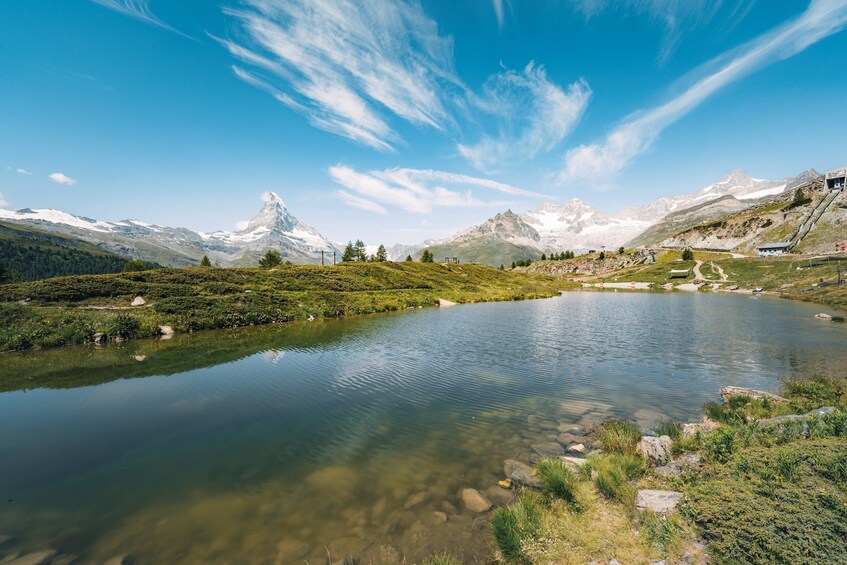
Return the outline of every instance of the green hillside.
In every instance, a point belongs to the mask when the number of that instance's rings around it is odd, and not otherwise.
[[[121,272],[128,259],[119,255],[105,251],[90,243],[68,236],[27,227],[0,222],[0,268],[5,274],[5,278],[18,278],[29,281],[57,276],[110,273]]]
[[[155,336],[161,325],[170,325],[177,331],[239,327],[306,319],[398,310],[437,305],[440,298],[458,303],[535,298],[556,296],[563,283],[554,277],[499,270],[479,265],[457,265],[385,262],[381,263],[346,263],[335,266],[286,265],[270,270],[203,267],[164,269],[119,274],[60,277],[32,282],[0,285],[0,317],[8,322],[0,331],[0,350],[90,342],[95,332],[105,332],[112,338]],[[140,307],[129,306],[135,296],[142,296],[146,303]]]

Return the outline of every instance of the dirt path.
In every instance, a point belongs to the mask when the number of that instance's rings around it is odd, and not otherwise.
[[[695,276],[695,280],[707,280],[703,276],[699,268],[703,265],[703,261],[697,260],[695,260],[695,265],[693,269],[694,274]]]
[[[711,262],[712,266],[717,270],[721,278],[721,282],[727,282],[728,280],[728,276],[724,271],[717,263],[713,262]]]

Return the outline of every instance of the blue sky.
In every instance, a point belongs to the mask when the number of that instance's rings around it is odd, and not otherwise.
[[[759,178],[782,178],[812,167],[822,171],[847,164],[847,139],[842,132],[847,116],[847,3],[842,1],[570,0],[385,1],[367,0],[31,0],[0,3],[0,204],[8,208],[55,208],[108,221],[129,218],[202,230],[230,229],[254,215],[266,190],[279,193],[293,213],[337,242],[359,237],[370,243],[409,243],[447,235],[507,209],[526,211],[546,199],[560,203],[578,197],[608,212],[700,188],[738,167]]]

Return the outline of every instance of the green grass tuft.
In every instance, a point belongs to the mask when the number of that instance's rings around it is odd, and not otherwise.
[[[565,462],[559,459],[544,459],[536,465],[537,473],[543,485],[544,491],[548,494],[559,498],[565,501],[572,510],[578,512],[584,511],[586,505],[580,498],[578,490],[578,477],[566,466]]]
[[[678,515],[662,516],[650,511],[645,511],[640,514],[639,519],[642,535],[647,545],[657,551],[664,558],[674,553],[678,552],[684,540],[684,526]]]
[[[524,542],[536,540],[541,535],[543,500],[539,494],[532,491],[525,491],[516,502],[508,506],[499,508],[492,513],[491,520],[492,532],[496,543],[503,557],[507,563],[518,565],[529,565],[530,561],[524,552]]]
[[[640,440],[642,435],[637,425],[629,421],[613,419],[615,420],[606,420],[595,434],[595,441],[604,452],[610,453],[633,454],[637,453],[637,445]]]
[[[461,561],[450,553],[446,551],[434,554],[424,559],[423,565],[461,565]]]

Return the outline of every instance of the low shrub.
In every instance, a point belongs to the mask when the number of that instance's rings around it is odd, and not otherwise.
[[[141,324],[139,320],[132,316],[123,314],[119,314],[111,319],[108,326],[107,333],[110,337],[116,338],[129,339],[135,338],[140,332],[141,328]]]
[[[600,494],[607,499],[619,502],[629,506],[634,505],[635,489],[627,482],[641,475],[646,467],[643,463],[637,466],[635,456],[618,454],[617,456],[607,456],[603,455],[591,458],[589,464],[594,476],[594,484]]]
[[[704,437],[703,444],[706,454],[712,461],[723,463],[727,461],[731,458],[735,448],[736,430],[727,426],[723,426]]]
[[[642,435],[639,429],[635,423],[624,420],[613,419],[605,421],[595,434],[595,441],[605,453],[629,453],[633,454],[637,453],[637,444],[641,439]]]
[[[568,468],[563,460],[557,459],[544,459],[536,465],[536,471],[546,493],[564,500],[572,510],[579,512],[585,510],[585,505],[580,498],[578,491],[578,480],[576,475]]]
[[[668,420],[663,420],[659,425],[656,430],[657,435],[670,437],[674,442],[678,441],[682,436],[682,424]]]

